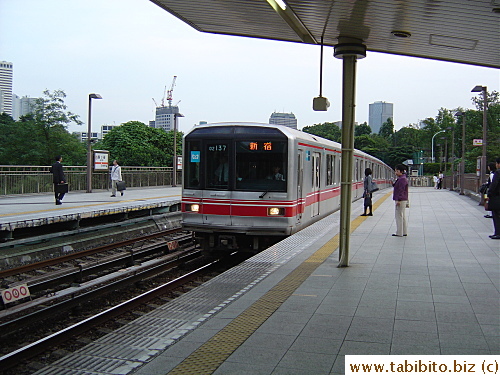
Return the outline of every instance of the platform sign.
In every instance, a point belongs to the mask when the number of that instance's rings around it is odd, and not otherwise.
[[[107,171],[109,167],[109,151],[101,150],[94,150],[94,170],[103,170]]]
[[[20,299],[22,299],[30,296],[29,288],[28,288],[27,284],[22,284],[8,289],[2,290],[1,294],[4,304],[10,303]]]
[[[473,139],[473,146],[482,146],[483,142],[483,140],[481,139]]]
[[[177,156],[177,170],[182,170],[182,156]]]

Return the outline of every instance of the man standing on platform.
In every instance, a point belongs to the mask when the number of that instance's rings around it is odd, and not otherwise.
[[[492,212],[494,229],[494,234],[489,236],[492,239],[500,239],[500,158],[496,158],[496,170],[493,176],[492,181],[489,187],[488,192],[488,204],[489,208]]]
[[[118,182],[122,181],[121,167],[120,166],[116,160],[113,161],[113,166],[111,169],[111,175],[112,193],[111,197],[116,197],[117,185]],[[121,191],[121,195],[123,196],[123,191]]]
[[[66,184],[66,180],[63,169],[63,165],[61,163],[63,156],[59,155],[55,157],[55,163],[51,166],[50,170],[53,175],[53,179],[56,205],[62,205],[62,200],[65,194],[65,190],[61,190],[60,184]]]

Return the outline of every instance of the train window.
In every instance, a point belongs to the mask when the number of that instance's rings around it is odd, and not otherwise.
[[[288,171],[287,156],[287,141],[280,141],[264,140],[260,139],[253,141],[242,141],[236,142],[236,190],[267,191],[276,191],[285,192]]]
[[[227,142],[210,142],[205,145],[206,149],[206,157],[205,161],[206,173],[206,179],[205,186],[209,189],[227,190],[231,175],[230,171],[229,154],[229,147]]]
[[[201,150],[199,141],[192,141],[190,142],[186,142],[185,148],[184,161],[184,184],[185,188],[196,189],[200,187],[200,170]]]
[[[326,183],[327,186],[332,185],[334,184],[334,180],[335,176],[334,175],[335,172],[334,167],[334,156],[330,154],[327,154],[326,159],[327,166]]]

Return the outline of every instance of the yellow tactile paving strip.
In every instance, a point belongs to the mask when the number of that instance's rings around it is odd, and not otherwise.
[[[168,373],[170,375],[197,374],[195,375],[211,374],[245,341],[271,316],[316,269],[320,265],[339,247],[339,235],[337,234],[274,287],[244,311],[229,324]],[[367,217],[361,216],[353,220],[351,224],[351,232],[355,231]],[[389,192],[374,204],[373,209],[377,209],[392,193]]]

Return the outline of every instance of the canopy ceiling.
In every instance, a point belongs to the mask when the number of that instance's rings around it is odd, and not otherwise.
[[[323,35],[324,45],[335,46],[339,37],[352,37],[362,40],[369,51],[411,56],[490,67],[500,68],[500,0],[287,0],[281,6],[274,0],[150,0],[156,4],[201,32],[242,36],[311,44],[320,44]]]

